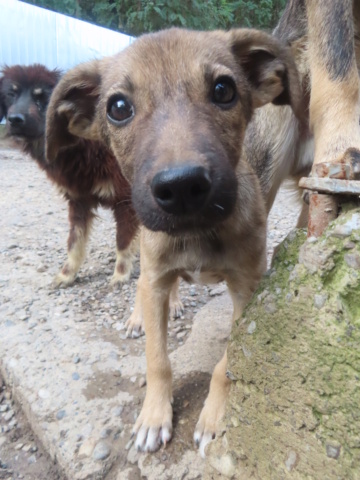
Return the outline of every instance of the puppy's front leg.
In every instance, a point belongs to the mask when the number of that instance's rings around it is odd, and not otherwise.
[[[169,308],[169,301],[170,289],[176,278],[167,278],[155,279],[149,276],[142,263],[141,281],[138,286],[145,326],[146,334],[147,385],[147,392],[141,412],[132,431],[137,434],[135,445],[138,450],[147,451],[156,451],[162,443],[166,445],[170,440],[172,435],[172,376],[170,362],[167,352],[167,327]]]

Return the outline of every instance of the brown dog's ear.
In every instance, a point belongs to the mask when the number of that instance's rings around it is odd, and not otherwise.
[[[272,36],[260,31],[249,29],[235,29],[228,32],[231,36],[231,47],[233,52],[239,60],[246,77],[251,87],[253,108],[257,108],[271,102],[278,105],[290,104],[296,115],[301,116],[301,91],[299,79],[295,63],[289,49]]]
[[[74,145],[82,138],[94,140],[98,140],[99,136],[96,121],[95,114],[98,101],[101,81],[99,61],[95,60],[78,66],[66,73],[61,79],[55,88],[51,96],[47,111],[46,120],[46,157],[49,162],[55,161],[60,150]]]
[[[6,118],[7,112],[4,97],[2,90],[3,78],[0,78],[0,122],[2,121],[5,116]]]

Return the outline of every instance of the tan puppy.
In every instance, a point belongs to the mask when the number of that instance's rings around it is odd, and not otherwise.
[[[293,61],[287,50],[269,35],[253,30],[201,32],[173,29],[142,37],[116,56],[82,65],[67,73],[56,88],[50,102],[47,120],[47,158],[53,162],[64,144],[76,142],[78,137],[101,140],[111,147],[132,190],[133,204],[141,223],[141,271],[135,309],[130,325],[138,325],[143,315],[146,333],[147,391],[143,407],[133,430],[137,433],[136,445],[140,450],[153,451],[170,440],[172,433],[172,375],[167,350],[167,328],[170,291],[179,277],[192,281],[211,282],[226,280],[234,305],[233,319],[239,318],[244,307],[258,284],[266,265],[266,206],[258,178],[242,151],[245,131],[255,109],[269,102],[292,105],[297,110],[299,86]],[[218,421],[222,416],[230,383],[226,375],[226,353],[215,369],[207,398],[195,431],[195,439],[202,451],[215,434]]]

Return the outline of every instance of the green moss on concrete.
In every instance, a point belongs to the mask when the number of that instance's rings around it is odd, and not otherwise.
[[[234,478],[280,479],[284,478],[315,479],[360,479],[360,268],[356,266],[360,251],[360,210],[349,210],[333,223],[321,238],[315,241],[305,241],[305,232],[299,231],[291,234],[284,242],[279,250],[273,267],[265,278],[242,316],[234,326],[229,345],[229,368],[234,378],[225,419],[226,433],[211,446],[211,458],[219,458],[230,453],[237,463],[237,472]],[[210,467],[206,478],[215,478],[217,472]]]

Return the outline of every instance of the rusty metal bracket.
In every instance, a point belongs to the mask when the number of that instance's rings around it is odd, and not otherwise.
[[[338,213],[340,197],[349,196],[360,198],[360,155],[358,151],[354,149],[348,149],[345,154],[341,162],[326,162],[313,165],[312,177],[305,177],[300,179],[299,186],[309,191],[309,208],[308,237],[313,236],[317,237],[321,235],[329,223],[337,217]]]

